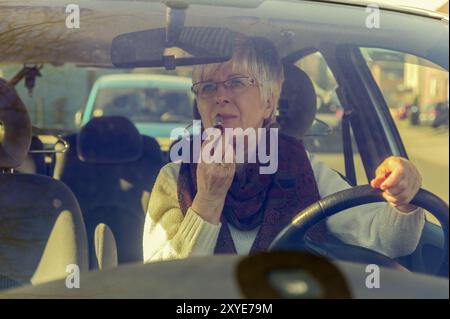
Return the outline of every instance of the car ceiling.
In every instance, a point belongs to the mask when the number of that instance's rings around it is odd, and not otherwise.
[[[277,46],[282,57],[307,48],[350,43],[362,46],[370,46],[402,51],[428,58],[448,69],[448,23],[440,20],[388,11],[381,14],[381,29],[367,29],[364,24],[368,15],[364,7],[304,1],[268,1],[254,0],[238,7],[204,5],[190,4],[187,10],[185,26],[203,26],[226,27],[233,31],[242,32],[248,35],[263,36],[272,40]],[[0,1],[0,63],[40,62],[57,64],[72,63],[111,67],[110,52],[110,45],[113,38],[119,34],[149,29],[165,27],[166,7],[162,2],[122,1],[77,1],[81,10],[80,29],[66,29],[65,1]],[[433,56],[432,50],[441,52],[438,57]],[[427,35],[418,37],[418,30]],[[229,4],[238,3],[232,0]]]

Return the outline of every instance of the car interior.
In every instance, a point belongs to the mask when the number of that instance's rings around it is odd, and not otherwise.
[[[142,263],[142,237],[144,221],[153,185],[160,170],[169,160],[170,149],[162,149],[156,138],[142,134],[129,118],[115,115],[94,117],[78,130],[58,130],[33,127],[29,112],[14,88],[32,79],[38,82],[44,80],[29,69],[15,78],[0,81],[0,252],[0,290],[30,284],[35,285],[67,277],[67,265],[78,265],[81,272],[102,271],[130,263]],[[312,34],[304,36],[306,45],[296,48],[287,33],[273,38],[291,43],[282,53],[286,77],[277,110],[279,131],[303,140],[309,152],[337,147],[346,169],[337,172],[352,186],[367,184],[381,159],[392,153],[391,133],[403,146],[390,116],[375,107],[364,109],[365,105],[375,105],[381,98],[377,85],[371,76],[357,46],[349,44],[316,43]],[[440,225],[427,221],[419,245],[413,254],[392,260],[363,248],[345,245],[338,239],[330,236],[328,245],[323,246],[307,243],[308,249],[344,261],[376,261],[383,266],[394,269],[448,277],[448,212],[446,216],[437,214],[447,225]],[[137,39],[144,37],[142,31],[117,36],[112,43],[111,56],[113,70],[140,66],[162,68],[172,72],[174,66],[189,66],[200,63],[210,63],[224,60],[229,53],[224,48],[230,39],[230,34],[226,28],[219,28],[208,33],[208,28],[195,27],[177,35],[187,47],[191,46],[200,52],[197,57],[173,60],[170,56],[161,61],[128,61],[129,56],[136,58],[139,47],[129,48],[124,46],[132,35]],[[313,54],[320,54],[324,56],[337,84],[336,92],[342,113],[337,117],[331,112],[338,124],[334,126],[323,121],[318,111],[318,97],[312,75],[298,67],[301,60]],[[200,55],[206,51],[194,46],[202,39],[215,36],[217,41],[209,47],[212,58]],[[430,202],[429,209],[443,210],[441,203],[434,201],[431,193],[422,200]],[[293,108],[303,109],[302,115],[295,119],[294,126],[289,120],[289,111]],[[146,34],[156,41],[166,29],[148,29]],[[302,94],[291,96],[291,87],[299,88]],[[354,162],[354,156],[358,156],[362,164]],[[399,154],[407,156],[405,149],[400,149]],[[358,179],[361,171],[366,179]],[[176,20],[172,26],[177,31]],[[148,54],[160,55],[159,51]],[[327,37],[333,37],[332,31]]]
[[[81,214],[86,229],[72,235],[72,240],[79,243],[70,245],[82,248],[83,253],[72,253],[72,255],[83,255],[84,264],[88,261],[91,269],[100,268],[104,265],[116,265],[125,263],[142,261],[142,231],[145,214],[152,187],[160,168],[165,164],[164,155],[155,139],[139,134],[135,126],[129,119],[119,116],[103,116],[94,118],[77,133],[64,136],[62,140],[69,145],[67,151],[53,154],[53,159],[49,169],[45,163],[44,154],[31,152],[43,150],[43,143],[35,136],[31,137],[29,150],[25,148],[21,151],[33,150],[23,159],[31,162],[35,172],[22,175],[55,182],[60,181],[69,188],[75,197],[75,208],[68,210],[73,214]],[[306,143],[313,143],[307,136],[311,130],[328,130],[327,124],[315,123],[316,113],[316,95],[308,75],[293,65],[287,65],[285,84],[295,81],[295,85],[303,88],[301,98],[294,99],[282,91],[279,106],[281,115],[287,107],[297,107],[305,110],[300,121],[296,122],[296,128],[305,139]],[[439,265],[430,264],[425,261],[439,260],[443,243],[440,227],[431,223],[427,223],[422,240],[415,254],[400,259],[399,263],[425,273],[436,271]],[[330,248],[343,260],[364,260],[364,250],[354,247],[357,251],[355,257],[350,257],[344,252],[340,255],[340,241],[330,236]],[[34,264],[46,264],[45,260],[50,253],[45,254],[33,249],[36,253]],[[20,278],[21,282],[26,282],[33,274],[32,283],[39,282],[40,274],[29,273],[27,277]],[[65,269],[54,273],[55,277],[65,274]],[[399,267],[386,260],[383,265]],[[10,134],[7,121],[3,120],[6,131]],[[45,176],[49,171],[53,174],[52,178]],[[324,126],[312,129],[315,124]],[[11,273],[7,268],[2,273]],[[14,272],[14,280],[19,279]],[[342,178],[349,179],[340,173]],[[55,222],[54,229],[59,225]],[[280,130],[285,129],[280,124]],[[2,167],[9,168],[4,163]],[[19,234],[13,234],[19,239]],[[74,259],[72,263],[79,264]],[[47,226],[51,226],[54,219]]]

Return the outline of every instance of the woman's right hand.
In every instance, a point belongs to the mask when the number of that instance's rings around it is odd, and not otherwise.
[[[197,176],[197,193],[192,204],[192,209],[204,219],[209,222],[215,224],[219,224],[226,196],[229,188],[233,180],[235,172],[234,153],[233,156],[233,163],[205,163],[204,159],[198,162],[196,174]],[[209,142],[204,143],[202,146],[202,154],[205,147],[210,143],[220,143],[219,138],[223,144],[223,146],[227,145],[232,148],[231,144],[226,143],[225,139],[222,135]],[[224,162],[225,147],[222,147],[222,153],[221,155]]]

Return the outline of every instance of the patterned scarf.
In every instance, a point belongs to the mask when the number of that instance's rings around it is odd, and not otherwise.
[[[273,240],[283,228],[289,224],[295,215],[316,201],[321,200],[311,165],[304,147],[303,142],[288,136],[280,134],[278,142],[279,146],[278,171],[274,174],[259,174],[259,163],[246,163],[242,173],[235,174],[232,184],[227,194],[221,219],[222,225],[215,248],[215,253],[236,253],[236,249],[229,230],[228,223],[240,230],[246,231],[260,226],[257,235],[250,252],[254,253],[267,250]],[[178,198],[181,209],[184,215],[191,205],[196,193],[196,175],[197,163],[182,163],[178,180]],[[323,241],[326,231],[325,220],[310,229],[308,236],[312,239]]]

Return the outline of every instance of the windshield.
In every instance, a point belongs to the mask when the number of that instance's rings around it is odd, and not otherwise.
[[[116,88],[101,88],[96,97],[94,107],[94,116],[110,116],[112,115],[125,116],[136,123],[155,122],[175,122],[186,123],[190,121],[192,117],[192,101],[189,95],[186,91],[169,90],[165,89],[137,88]]]
[[[199,1],[87,1],[69,5],[59,1],[0,2],[0,294],[12,287],[43,284],[68,278],[67,274],[107,275],[111,269],[120,271],[109,280],[138,294],[140,290],[129,287],[133,275],[141,285],[155,284],[151,297],[164,290],[167,297],[219,295],[226,291],[231,298],[251,296],[233,276],[240,262],[257,254],[289,250],[316,254],[329,266],[336,261],[343,279],[339,297],[357,291],[349,287],[365,276],[369,265],[395,272],[406,267],[413,275],[426,274],[448,287],[449,116],[448,23],[439,19],[376,8],[317,1]],[[324,275],[312,260],[309,269],[274,272],[267,281],[274,295],[289,298],[326,298],[328,289]],[[175,290],[170,284],[145,281],[152,271],[156,279],[183,273],[192,283]],[[278,267],[273,258],[252,260],[257,266]],[[94,279],[88,281],[102,296],[109,290]],[[228,275],[209,278],[208,266]],[[411,291],[399,281],[399,293],[410,297]],[[364,280],[362,296],[368,294]],[[247,270],[247,279],[257,274]]]

